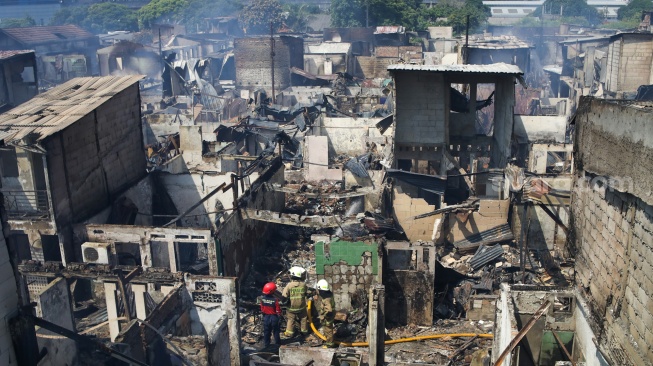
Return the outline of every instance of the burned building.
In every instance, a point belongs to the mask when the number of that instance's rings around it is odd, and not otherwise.
[[[71,224],[83,221],[110,205],[114,197],[146,175],[141,136],[138,76],[75,79],[32,99],[30,103],[15,108],[0,117],[4,148],[2,152],[2,190],[8,222],[6,234],[14,255],[20,260],[70,261],[79,255],[78,248],[73,248]]]
[[[653,247],[653,207],[650,193],[652,184],[649,168],[652,149],[651,140],[650,107],[644,103],[607,101],[587,97],[582,98],[575,121],[577,136],[575,145],[577,170],[572,199],[572,220],[573,240],[569,244],[569,253],[576,261],[576,282],[591,310],[591,327],[596,335],[596,347],[611,365],[641,365],[653,362],[653,351],[647,345],[653,333],[650,298],[653,270]],[[627,122],[626,126],[615,122]]]
[[[20,50],[16,51],[0,51],[0,112],[14,107],[30,99],[38,93],[37,73],[36,62],[34,51],[28,50]]]
[[[157,54],[152,51],[146,50],[143,45],[127,41],[121,41],[109,46],[98,50],[97,55],[99,63],[100,76],[146,75],[152,78],[156,78],[160,77],[161,60]]]
[[[485,37],[477,39],[473,38],[465,47],[461,47],[462,59],[468,64],[478,64],[480,65],[498,63],[504,63],[518,66],[525,74],[531,71],[530,62],[531,52],[531,46],[516,37],[502,36],[504,37]]]
[[[38,69],[39,78],[50,82],[59,83],[75,77],[87,76],[97,73],[97,59],[96,52],[99,46],[98,37],[74,25],[64,25],[60,26],[49,26],[0,29],[0,49],[7,50],[17,50],[34,49],[38,60]]]
[[[605,84],[605,90],[608,95],[619,99],[629,95],[635,94],[639,86],[644,85],[653,84],[653,34],[649,33],[621,33],[610,37],[607,55],[607,66]]]
[[[290,70],[294,67],[304,69],[304,47],[302,38],[290,36],[277,36],[272,41],[269,37],[247,38],[238,38],[234,40],[234,52],[236,71],[236,85],[241,88],[251,90],[263,89],[271,96],[273,88],[277,93],[288,87],[298,83],[293,81],[296,76],[292,75]]]

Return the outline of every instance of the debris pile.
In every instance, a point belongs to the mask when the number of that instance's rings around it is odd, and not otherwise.
[[[487,353],[486,349],[491,348],[492,339],[476,337],[468,338],[457,338],[446,336],[441,338],[416,342],[399,343],[386,346],[385,358],[391,363],[409,363],[443,365],[469,365],[477,353]],[[486,334],[492,331],[493,323],[489,321],[441,320],[431,327],[411,325],[395,328],[387,331],[387,339],[397,339],[440,334],[472,333],[477,334]]]

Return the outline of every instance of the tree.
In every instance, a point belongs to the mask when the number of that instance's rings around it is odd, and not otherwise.
[[[188,6],[184,10],[181,15],[181,21],[185,26],[187,30],[205,31],[208,25],[205,19],[223,16],[231,15],[237,12],[242,8],[238,1],[226,0],[189,0]]]
[[[92,4],[88,9],[88,13],[85,22],[86,28],[95,32],[99,32],[103,33],[117,30],[138,31],[138,20],[136,12],[132,9],[124,5],[109,2]]]
[[[587,4],[586,0],[546,0],[544,4],[533,13],[534,16],[541,16],[543,11],[546,14],[559,15],[562,17],[581,17],[586,19],[590,25],[594,25],[599,24],[602,20],[598,10],[594,7]]]
[[[66,7],[61,9],[55,13],[50,23],[52,25],[74,24],[94,33],[104,33],[117,30],[138,31],[138,25],[136,12],[132,9],[124,5],[106,2],[94,4],[88,7],[84,6],[80,7]]]
[[[275,30],[278,30],[282,23],[282,6],[278,0],[254,0],[249,6],[241,11],[239,15],[239,19],[246,33],[251,34],[267,34],[270,30],[270,23]]]
[[[284,24],[291,29],[298,32],[303,32],[308,30],[308,23],[315,18],[315,14],[319,14],[320,10],[318,6],[307,4],[283,4],[283,11]]]
[[[149,29],[157,22],[163,20],[180,21],[184,12],[186,11],[189,5],[189,0],[152,0],[151,2],[141,8],[138,12],[138,21],[141,28]]]
[[[467,0],[463,3],[457,2],[447,2],[443,1],[430,8],[424,7],[418,17],[418,29],[425,29],[429,26],[452,26],[455,33],[460,34],[465,32],[467,25],[467,15],[469,19],[470,32],[485,23],[490,15],[490,8],[482,4],[482,0]]]
[[[631,21],[636,19],[639,22],[642,12],[648,10],[653,10],[653,0],[631,0],[626,6],[622,7],[618,10],[618,19],[626,21],[631,19]]]
[[[50,22],[50,25],[59,25],[72,24],[82,26],[88,14],[88,7],[82,6],[73,6],[71,7],[63,7],[54,14]]]
[[[7,18],[0,20],[0,28],[18,28],[36,26],[36,23],[34,19],[28,16],[23,17],[25,18]]]
[[[331,20],[331,25],[334,27],[344,28],[351,27],[360,27],[365,25],[365,10],[366,4],[361,0],[331,0],[330,10]]]

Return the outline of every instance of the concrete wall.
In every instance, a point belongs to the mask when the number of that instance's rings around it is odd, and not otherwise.
[[[9,318],[13,316],[18,310],[18,298],[16,284],[14,274],[11,263],[9,260],[9,255],[4,235],[2,233],[3,230],[0,226],[0,321],[0,364],[12,366],[17,365],[8,324]]]
[[[60,277],[51,282],[38,296],[36,300],[37,304],[36,316],[50,322],[63,327],[71,331],[75,331],[75,327],[72,308],[71,297],[66,279]],[[72,365],[76,363],[77,355],[77,349],[75,341],[63,337],[59,337],[54,333],[40,328],[37,332],[37,336],[40,349],[44,347],[48,349],[48,352],[44,359],[38,364],[42,365]]]
[[[267,223],[259,220],[247,220],[243,218],[241,212],[235,212],[217,229],[216,237],[219,241],[224,265],[222,275],[242,278],[246,275],[253,256],[262,252],[266,244],[266,238],[269,231],[274,229],[274,224]],[[263,173],[241,197],[241,207],[281,212],[285,207],[285,194],[275,192],[264,192],[261,184],[265,182],[273,184],[284,184],[284,170],[279,158]]]
[[[191,326],[194,335],[206,335],[210,349],[219,349],[226,350],[230,356],[228,365],[240,366],[240,334],[239,313],[237,304],[238,288],[237,280],[233,278],[219,278],[204,276],[195,276],[187,275],[185,279],[186,285],[185,287],[194,305],[190,310]],[[213,353],[211,357],[219,361],[216,365],[224,365],[226,356]],[[227,343],[230,347],[225,347],[218,342],[225,342],[222,322],[227,324],[227,332],[228,336]]]
[[[418,219],[412,218],[418,215],[435,211],[436,207],[427,203],[425,199],[418,197],[418,191],[417,187],[396,180],[393,192],[393,200],[392,204],[396,218],[409,240],[414,241],[420,240],[429,242],[436,239],[437,230],[442,220],[442,215],[436,215]]]
[[[410,144],[428,146],[447,143],[448,129],[446,125],[446,119],[449,113],[448,103],[449,95],[449,86],[444,84],[443,74],[425,72],[397,72],[394,79],[396,84],[395,144]]]
[[[100,211],[110,203],[116,195],[138,181],[146,175],[146,165],[142,142],[140,111],[139,85],[136,83],[118,94],[95,110],[64,130],[47,138],[43,143],[48,153],[48,170],[56,221],[59,227],[80,221]]]
[[[322,242],[316,242],[315,248],[317,280],[326,279],[331,286],[337,310],[351,310],[366,304],[370,285],[381,282],[380,277],[382,264],[380,260],[378,243],[336,241],[328,243]]]
[[[271,79],[270,37],[259,37],[257,38],[239,38],[234,40],[234,48],[236,71],[236,83],[238,87],[255,90],[263,87],[270,96],[272,84]],[[275,93],[291,86],[291,78],[290,67],[296,67],[303,69],[304,65],[303,58],[303,39],[289,36],[275,37],[275,55],[274,59],[275,79]]]
[[[392,135],[392,129],[388,129],[382,136],[375,126],[382,118],[359,118],[355,119],[347,117],[321,117],[319,127],[313,129],[315,135],[323,136],[327,136],[329,140],[329,156],[336,156],[339,154],[345,154],[351,156],[355,156],[365,152],[368,144],[375,142],[381,144],[390,144]]]
[[[653,228],[653,198],[651,194],[653,179],[650,173],[653,162],[653,129],[648,111],[583,97],[577,118],[576,157],[578,172],[572,195],[572,217],[573,245],[570,249],[576,260],[577,285],[585,291],[600,349],[609,359],[610,363],[622,365],[642,365],[653,363],[653,349],[649,346],[653,340]]]
[[[196,203],[213,190],[224,183],[228,185],[231,183],[231,173],[214,175],[196,173],[191,174],[162,174],[160,177],[163,185],[174,203],[176,208],[179,213],[185,212],[189,208]],[[215,212],[220,205],[225,209],[229,209],[233,208],[234,196],[233,198],[233,188],[224,192],[220,191],[207,200],[201,205],[189,213],[188,216],[180,220],[182,226],[189,227],[193,227],[212,228],[216,218],[216,214],[202,215],[211,212]],[[254,181],[259,175],[254,173],[250,181]],[[231,211],[224,213],[224,216],[230,216]],[[249,188],[250,184],[245,184],[245,189]]]
[[[576,120],[577,132],[575,149],[577,153],[575,158],[578,162],[577,166],[590,173],[607,176],[613,179],[611,185],[623,192],[631,193],[650,205],[653,204],[653,180],[650,173],[653,169],[653,126],[651,119],[650,108],[641,109],[616,103],[588,98],[582,98]]]

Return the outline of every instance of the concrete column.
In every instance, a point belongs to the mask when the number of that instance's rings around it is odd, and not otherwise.
[[[132,284],[131,288],[134,294],[135,299],[136,317],[141,320],[145,320],[147,316],[145,300],[145,295],[144,295],[147,291],[146,284]]]
[[[384,304],[385,290],[383,285],[375,285],[370,288],[369,297],[369,322],[368,326],[369,332],[368,336],[369,348],[369,366],[380,366],[384,365],[384,351],[385,329]]]
[[[168,249],[169,261],[170,269],[171,273],[177,273],[176,254],[174,242],[175,241],[169,241],[168,244]]]
[[[111,341],[114,342],[120,331],[120,326],[118,318],[118,312],[116,296],[116,284],[114,283],[105,282],[104,284],[107,312]]]

